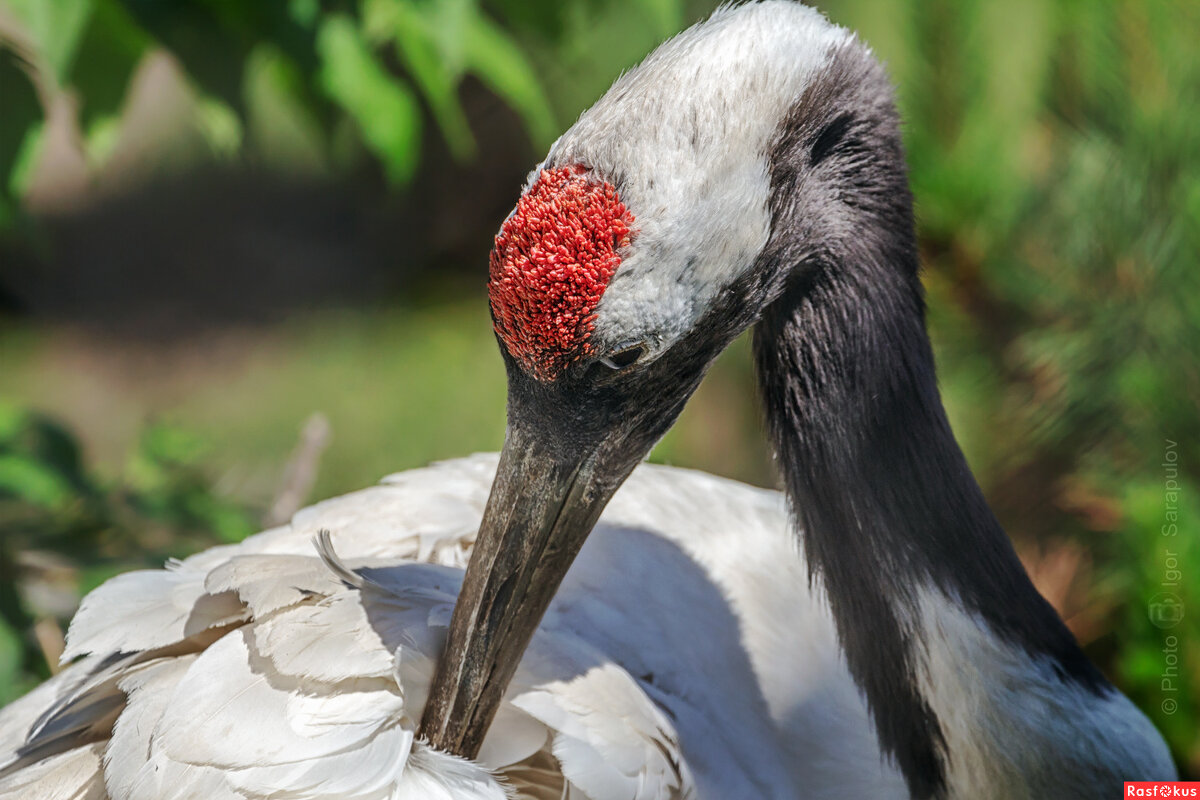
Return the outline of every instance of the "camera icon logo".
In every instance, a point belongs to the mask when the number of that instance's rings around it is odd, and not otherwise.
[[[1176,595],[1169,593],[1159,593],[1152,597],[1148,605],[1148,615],[1152,624],[1161,629],[1173,628],[1182,621],[1184,614],[1184,608],[1182,600]]]

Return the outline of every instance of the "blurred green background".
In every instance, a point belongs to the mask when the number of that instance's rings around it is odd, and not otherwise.
[[[716,4],[686,0],[192,0],[0,0],[0,703],[48,676],[79,595],[114,573],[245,536],[308,502],[370,484],[385,473],[501,445],[505,389],[483,295],[489,242],[544,148],[625,68]],[[1200,178],[1200,3],[1115,0],[830,0],[817,5],[870,43],[894,75],[904,119],[942,387],[956,431],[983,486],[1035,579],[1104,670],[1164,731],[1185,774],[1200,774]],[[653,458],[772,485],[745,344],[727,353]]]

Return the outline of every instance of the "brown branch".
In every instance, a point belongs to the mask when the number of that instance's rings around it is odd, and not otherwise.
[[[318,411],[307,419],[302,429],[299,441],[284,470],[281,484],[264,522],[269,528],[287,522],[300,509],[308,497],[316,480],[320,459],[331,438],[331,428],[327,418]]]

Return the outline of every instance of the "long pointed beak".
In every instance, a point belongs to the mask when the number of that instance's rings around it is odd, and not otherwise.
[[[552,454],[533,437],[510,426],[473,553],[453,615],[445,651],[440,661],[419,731],[433,746],[471,759],[476,756],[521,657],[569,567],[606,504],[627,473],[605,477],[597,467],[595,447],[581,446],[571,455]]]

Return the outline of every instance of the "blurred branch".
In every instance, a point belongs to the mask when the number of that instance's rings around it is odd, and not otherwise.
[[[60,659],[65,649],[65,637],[62,629],[54,619],[48,618],[41,618],[34,624],[33,633],[44,659],[51,673],[55,674],[60,671]]]
[[[310,416],[303,426],[299,440],[285,468],[281,485],[264,520],[266,527],[272,527],[286,523],[304,505],[316,481],[320,459],[331,438],[331,427],[325,415],[318,412]]]

